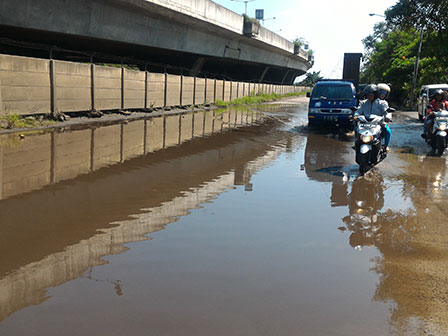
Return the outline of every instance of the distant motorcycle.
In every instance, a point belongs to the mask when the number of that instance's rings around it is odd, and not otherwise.
[[[448,116],[448,111],[444,110],[440,110],[442,111],[434,112],[434,116],[432,128],[430,129],[429,134],[426,134],[426,139],[427,143],[431,146],[437,155],[441,156],[444,152],[447,147],[447,138]]]
[[[384,160],[387,156],[387,151],[383,140],[385,136],[385,131],[383,127],[383,123],[391,119],[389,114],[385,117],[382,116],[372,115],[368,118],[362,115],[357,118],[358,125],[355,140],[356,162],[359,166],[359,170],[361,175],[365,174],[372,166]],[[388,112],[396,111],[389,107]]]

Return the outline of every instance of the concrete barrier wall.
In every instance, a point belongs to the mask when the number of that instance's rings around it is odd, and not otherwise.
[[[90,150],[92,142],[91,140],[92,130],[89,129],[70,132],[60,133],[54,133],[53,137],[54,159],[54,182],[58,182],[64,180],[83,174],[89,173],[91,164],[91,155]]]
[[[164,107],[165,78],[165,74],[148,73],[147,76],[148,85],[147,90],[148,88],[147,97],[147,107],[149,108],[153,107],[155,108]]]
[[[124,109],[141,108],[145,108],[145,72],[141,71],[132,70],[124,69]]]
[[[224,81],[222,80],[216,80],[216,100],[223,100],[223,87]]]
[[[195,99],[194,104],[199,105],[204,104],[205,102],[205,92],[206,86],[205,88],[206,83],[204,78],[196,78],[195,93]]]
[[[216,80],[207,78],[206,81],[206,93],[205,102],[208,103],[214,103],[215,101],[215,81]]]
[[[9,113],[21,113],[25,114],[42,113],[49,113],[51,101],[50,98],[50,68],[48,60],[30,58],[4,55],[0,55],[0,114]]]
[[[126,160],[143,155],[144,153],[145,126],[144,120],[137,120],[126,124],[122,124],[122,160]]]
[[[179,114],[177,115],[169,115],[165,117],[165,135],[164,148],[174,146],[180,143],[180,129],[181,115]]]
[[[27,192],[34,189],[38,189],[46,185],[51,183],[51,174],[50,170],[51,164],[51,134],[43,134],[38,136],[26,137],[19,142],[15,142],[17,135],[6,136],[10,139],[10,146],[3,146],[2,153],[2,189],[0,193],[3,199],[19,193]]]
[[[71,62],[55,61],[54,62],[55,94],[55,109],[58,111],[73,112],[71,111],[90,110],[91,108],[91,69],[90,64],[83,64]]]
[[[204,112],[201,111],[199,112],[194,113],[193,128],[194,126],[193,133],[193,137],[200,137],[204,135]]]
[[[239,85],[238,87],[238,82],[231,82],[231,98],[232,100],[238,98],[238,91]]]
[[[181,139],[180,141],[181,143],[192,139],[193,133],[193,113],[189,113],[187,114],[183,114],[181,118]]]
[[[39,114],[48,113],[54,110],[61,112],[73,112],[94,109],[103,110],[156,108],[208,103],[212,103],[218,100],[229,101],[236,98],[261,93],[275,92],[280,94],[292,92],[299,92],[308,89],[300,87],[237,82],[164,74],[159,74],[117,67],[95,65],[61,61],[52,61],[16,56],[0,55],[0,113]]]
[[[248,84],[244,82],[240,82],[239,97],[243,97],[247,95],[246,93],[247,93]]]
[[[223,100],[227,102],[230,101],[230,96],[231,82],[229,81],[224,81],[224,93]]]
[[[145,144],[146,142],[145,151],[146,153],[150,153],[159,150],[163,149],[164,135],[165,134],[164,129],[164,118],[160,117],[157,117],[146,120],[146,135]]]
[[[184,76],[183,75],[182,82],[182,104],[180,105],[193,105],[194,91],[194,77]]]
[[[94,95],[95,99],[94,104],[95,109],[100,110],[105,110],[121,108],[121,68],[110,67],[102,66],[95,66],[94,71]]]
[[[121,162],[121,142],[122,132],[121,125],[111,125],[113,126],[101,127],[94,130],[93,138],[92,142],[93,142],[92,154],[93,160],[92,170],[95,170]]]
[[[180,83],[181,79],[180,76],[167,74],[166,87],[166,99],[165,106],[179,106],[180,104],[180,90],[181,88]]]

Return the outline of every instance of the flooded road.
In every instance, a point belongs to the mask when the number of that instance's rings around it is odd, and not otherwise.
[[[363,177],[359,177],[350,136],[312,133],[306,129],[306,99],[297,99],[284,104],[265,105],[257,110],[237,109],[225,111],[209,111],[147,119],[86,129],[70,129],[54,132],[1,136],[0,145],[0,335],[365,335],[448,335],[448,272],[446,159],[428,155],[429,149],[419,137],[421,126],[411,114],[398,113],[392,126],[392,151],[388,158]]]

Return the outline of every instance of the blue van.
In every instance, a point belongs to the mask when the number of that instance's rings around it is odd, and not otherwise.
[[[344,80],[322,80],[317,82],[312,91],[311,95],[306,95],[310,98],[308,112],[308,123],[309,127],[316,128],[334,127],[352,130],[353,128],[353,123],[350,119],[350,117],[353,113],[351,109],[357,105],[356,89],[353,82]]]

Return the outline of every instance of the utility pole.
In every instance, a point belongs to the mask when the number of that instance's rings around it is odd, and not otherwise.
[[[414,101],[414,95],[417,78],[418,72],[419,60],[422,46],[423,32],[423,27],[421,27],[420,30],[420,34],[418,50],[416,60],[414,65],[414,69],[412,85],[412,89],[410,97],[410,102],[412,108]]]

